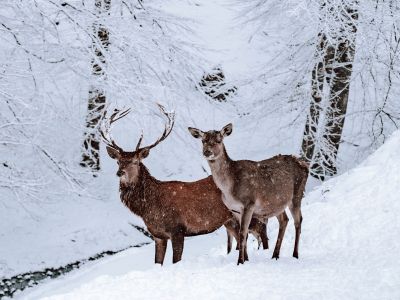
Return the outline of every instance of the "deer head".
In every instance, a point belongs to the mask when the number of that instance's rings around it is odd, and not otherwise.
[[[230,123],[225,126],[219,131],[212,130],[205,132],[195,128],[189,127],[188,129],[194,138],[201,139],[203,146],[203,154],[206,159],[210,161],[217,159],[220,155],[224,153],[224,148],[223,141],[224,137],[229,136],[232,132],[232,124]]]
[[[113,123],[127,115],[130,111],[130,109],[122,111],[118,110],[114,110],[113,114],[109,117],[104,117],[101,130],[100,131],[102,137],[107,146],[106,147],[108,155],[117,161],[119,167],[116,174],[120,179],[120,184],[125,187],[133,187],[138,183],[141,167],[140,162],[149,155],[151,149],[158,145],[161,142],[168,137],[171,132],[174,125],[175,112],[170,113],[165,111],[165,109],[162,105],[158,104],[161,111],[167,118],[168,120],[165,126],[164,131],[160,137],[152,144],[141,148],[141,143],[143,139],[143,132],[141,135],[134,151],[130,152],[125,151],[115,143],[110,133]]]

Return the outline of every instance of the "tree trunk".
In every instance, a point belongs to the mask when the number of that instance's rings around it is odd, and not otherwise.
[[[324,88],[324,82],[329,85],[330,79],[332,62],[334,57],[334,49],[330,46],[328,46],[326,36],[322,33],[319,34],[320,42],[317,46],[315,67],[312,72],[312,77],[311,86],[312,92],[309,113],[307,117],[305,128],[303,135],[302,148],[302,156],[308,161],[312,161],[316,144],[314,141],[318,139],[317,135],[320,117],[322,109],[322,103]]]
[[[92,171],[98,171],[100,168],[100,159],[99,155],[100,141],[99,127],[106,103],[106,97],[105,92],[99,83],[103,80],[105,80],[106,75],[104,71],[104,68],[106,61],[103,51],[107,51],[109,44],[109,31],[99,22],[94,22],[93,27],[94,35],[92,43],[92,48],[95,55],[91,60],[93,80],[99,82],[91,85],[88,94],[88,110],[86,118],[86,130],[84,136],[82,160],[80,164],[81,166],[91,168]],[[111,0],[95,0],[95,5],[96,13],[99,19],[106,14],[109,14],[111,4]]]
[[[355,50],[355,38],[357,29],[355,22],[358,18],[358,14],[356,9],[348,7],[342,7],[338,18],[334,18],[340,22],[345,21],[343,27],[341,27],[329,44],[324,33],[320,33],[320,37],[321,41],[316,52],[321,54],[312,73],[312,98],[303,136],[302,149],[302,155],[307,161],[311,162],[311,175],[322,180],[337,173],[337,157],[346,115]],[[320,124],[321,120],[320,116],[323,108],[325,106],[324,124]],[[323,102],[324,86],[328,95],[325,103]],[[318,135],[318,131],[324,133]],[[357,0],[353,3],[358,4]]]

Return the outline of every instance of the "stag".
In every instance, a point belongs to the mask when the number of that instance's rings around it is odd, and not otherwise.
[[[272,217],[277,217],[279,224],[279,230],[277,240],[272,258],[278,259],[282,242],[288,221],[285,209],[288,207],[293,218],[296,232],[293,256],[298,259],[298,245],[300,236],[302,219],[301,208],[301,203],[308,175],[308,165],[296,157],[288,155],[279,155],[266,160],[259,161],[243,160],[232,160],[228,155],[223,142],[224,137],[229,136],[232,132],[232,124],[228,124],[219,131],[212,130],[205,132],[195,128],[188,128],[193,137],[202,140],[203,150],[203,155],[207,160],[211,170],[214,182],[223,194],[223,202],[232,211],[238,212],[238,219],[240,223],[238,264],[243,264],[246,259],[246,239],[252,217],[262,222]]]
[[[113,139],[110,132],[113,123],[127,115],[129,110],[121,111],[117,110],[109,117],[105,116],[101,131],[102,138],[106,144],[106,148],[109,156],[118,162],[118,167],[117,175],[120,179],[119,189],[121,201],[135,214],[141,217],[155,240],[155,263],[163,265],[168,240],[172,240],[173,256],[173,264],[181,260],[184,244],[184,237],[211,233],[223,225],[227,228],[228,236],[238,238],[238,225],[232,214],[223,204],[221,191],[216,187],[211,176],[195,182],[167,181],[161,181],[154,178],[142,162],[149,155],[150,150],[167,138],[171,132],[174,124],[174,113],[167,113],[163,106],[159,105],[161,111],[168,120],[161,136],[152,144],[141,148],[143,133],[139,139],[135,151],[127,152],[117,145]],[[250,229],[260,236],[263,241],[267,240],[266,233],[266,228],[255,220],[254,226]],[[228,242],[228,253],[231,247]]]

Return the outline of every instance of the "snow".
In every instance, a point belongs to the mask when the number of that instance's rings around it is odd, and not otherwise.
[[[154,245],[129,250],[91,265],[64,277],[17,295],[17,299],[202,299],[341,299],[398,299],[400,295],[400,220],[397,214],[400,208],[398,193],[400,189],[400,160],[398,156],[400,145],[400,129],[387,142],[360,165],[342,175],[328,181],[307,194],[303,201],[303,222],[299,261],[291,257],[294,239],[294,231],[292,219],[289,223],[282,247],[281,258],[277,261],[269,259],[272,251],[257,250],[255,241],[250,241],[249,252],[250,262],[240,266],[236,266],[237,252],[225,255],[226,236],[224,230],[208,235],[186,239],[183,261],[175,265],[171,265],[171,250],[169,245],[165,265],[161,267],[153,264]],[[273,246],[277,233],[277,222],[272,219],[269,223],[269,235]]]
[[[400,133],[396,132],[393,138],[358,167],[323,184],[310,178],[307,187],[307,195],[303,202],[304,224],[300,247],[300,261],[291,257],[294,240],[293,222],[289,223],[279,261],[271,261],[272,251],[256,250],[256,242],[252,241],[249,253],[251,261],[243,266],[236,266],[237,252],[226,256],[226,235],[223,229],[213,234],[187,239],[182,262],[172,266],[170,243],[165,265],[161,268],[153,264],[154,245],[131,249],[97,262],[90,263],[64,277],[20,293],[16,298],[27,299],[151,299],[210,298],[335,299],[340,298],[387,299],[400,298],[399,220],[395,214],[398,210]],[[304,107],[285,96],[294,93],[289,85],[282,85],[287,69],[296,70],[296,65],[284,55],[291,31],[285,24],[300,27],[290,16],[291,8],[269,17],[273,36],[249,39],[255,28],[243,25],[236,2],[228,0],[174,0],[166,2],[159,1],[155,17],[175,21],[175,15],[194,20],[183,24],[193,31],[192,40],[186,37],[192,33],[176,34],[177,41],[166,36],[159,56],[157,48],[147,44],[148,32],[124,26],[124,20],[118,17],[108,20],[113,27],[113,45],[125,44],[110,51],[109,83],[106,87],[111,105],[133,107],[133,112],[120,124],[116,125],[113,135],[123,148],[132,149],[143,128],[145,144],[155,141],[162,130],[162,120],[155,116],[157,100],[177,112],[176,124],[169,138],[152,151],[144,163],[155,177],[162,180],[197,180],[210,174],[208,165],[201,155],[201,144],[187,133],[188,125],[204,130],[219,129],[232,121],[233,134],[224,140],[232,159],[264,159],[276,154],[297,154],[300,146],[309,98],[304,97]],[[18,142],[14,146],[6,144],[1,147],[2,162],[12,167],[1,167],[0,181],[0,278],[67,264],[106,250],[117,250],[149,240],[129,224],[143,225],[142,219],[132,215],[119,201],[116,165],[101,149],[102,170],[97,178],[93,178],[78,167],[80,155],[90,69],[87,38],[62,17],[59,31],[62,42],[45,56],[51,58],[66,57],[69,64],[45,64],[32,60],[33,71],[26,71],[28,61],[32,58],[16,46],[11,35],[1,47],[5,76],[1,88],[11,95],[11,100],[22,99],[14,104],[23,117],[24,136],[17,130],[2,130],[2,139]],[[371,147],[370,140],[374,135],[357,135],[371,127],[364,113],[369,107],[361,106],[363,88],[352,89],[344,135],[339,154],[339,173],[356,164],[379,143],[381,138]],[[214,103],[198,95],[188,77],[199,81],[203,72],[216,66],[222,66],[228,83],[238,87],[237,95],[226,103]],[[35,5],[23,4],[24,14],[14,16],[20,39],[33,40],[35,48],[47,49],[52,39],[40,44],[41,31],[34,35],[35,28],[41,28],[38,11],[29,9]],[[180,50],[189,49],[189,53],[179,52],[176,64],[164,62],[170,42]],[[41,152],[40,147],[49,151],[63,172],[72,175],[66,180]],[[275,58],[288,61],[265,77],[261,75]],[[270,245],[274,246],[277,233],[277,221],[271,220],[269,224]],[[83,29],[91,26],[92,18],[86,14],[75,14]],[[314,55],[314,48],[306,36],[300,35],[295,38]],[[370,114],[374,115],[380,98],[372,93]],[[4,104],[0,118],[14,120]],[[367,88],[387,92],[376,82],[370,82]],[[158,82],[151,70],[158,69],[165,80]],[[79,181],[83,188],[79,190],[67,180]],[[26,16],[39,27],[25,26]],[[393,83],[392,98],[398,93],[398,87]],[[148,65],[149,69],[137,74],[139,67]],[[298,75],[309,81],[310,73]],[[4,10],[15,7],[11,0]],[[183,86],[174,86],[172,77]],[[164,16],[163,10],[168,10],[172,16]],[[140,61],[132,63],[138,52]],[[300,62],[305,65],[307,52],[304,56]],[[147,80],[137,81],[144,74]],[[154,6],[149,13],[152,21]],[[277,93],[284,88],[288,93]],[[39,6],[49,4],[43,0]],[[359,48],[367,53],[369,48]]]

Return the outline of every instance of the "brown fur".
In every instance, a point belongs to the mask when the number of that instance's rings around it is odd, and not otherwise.
[[[133,189],[130,187],[121,187],[121,201],[134,213],[142,217],[148,229],[153,236],[160,239],[170,239],[176,233],[180,232],[187,236],[202,234],[211,232],[217,229],[233,216],[225,207],[221,200],[221,193],[216,187],[211,176],[195,182],[165,181],[160,181],[151,176],[144,164],[140,164],[140,180],[137,186]]]
[[[295,157],[287,155],[279,155],[266,160],[260,161],[241,160],[237,161],[230,159],[223,143],[223,138],[231,134],[233,125],[229,124],[220,131],[210,131],[206,132],[193,128],[188,129],[195,138],[201,138],[203,145],[203,153],[210,166],[215,183],[222,191],[224,204],[231,210],[240,211],[240,232],[239,253],[238,264],[245,262],[246,239],[251,219],[255,218],[262,222],[271,217],[277,217],[279,222],[279,230],[277,242],[274,251],[273,258],[278,258],[282,241],[288,220],[285,210],[288,207],[294,219],[296,234],[293,256],[298,258],[298,245],[301,229],[302,216],[301,211],[301,203],[308,174],[308,165]]]

